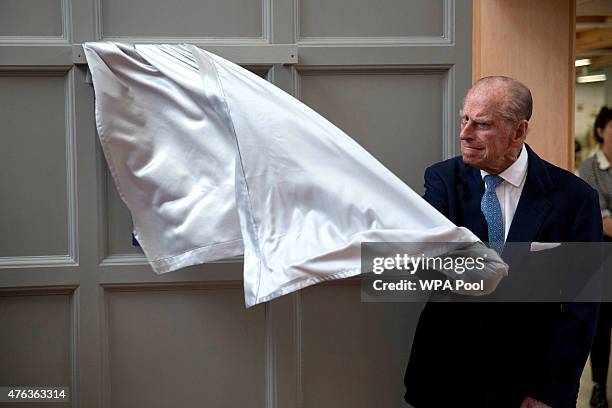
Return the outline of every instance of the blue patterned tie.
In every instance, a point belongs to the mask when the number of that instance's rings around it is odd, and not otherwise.
[[[489,246],[501,255],[504,245],[504,226],[502,213],[500,204],[495,191],[497,186],[504,181],[499,175],[486,175],[484,178],[486,188],[481,203],[481,209],[487,222],[488,226]]]

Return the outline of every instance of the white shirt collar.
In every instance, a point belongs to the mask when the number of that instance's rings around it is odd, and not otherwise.
[[[528,156],[524,143],[521,152],[517,160],[511,165],[498,175],[501,177],[512,185],[516,187],[520,187],[525,178],[527,172]],[[485,176],[491,174],[481,169],[481,177],[484,179]]]
[[[595,154],[599,167],[600,170],[606,170],[610,168],[610,164],[607,158],[601,149],[598,149]]]

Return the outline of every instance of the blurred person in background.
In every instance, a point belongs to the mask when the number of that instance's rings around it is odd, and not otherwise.
[[[594,154],[582,162],[579,167],[579,176],[587,182],[598,191],[603,224],[604,241],[612,241],[612,170],[610,164],[612,160],[612,110],[604,105],[597,116],[594,125],[594,135],[599,147]],[[590,401],[591,407],[602,408],[608,408],[606,389],[610,350],[610,339],[612,323],[612,304],[605,302],[601,304],[597,327],[591,351],[591,360],[592,378],[594,385]]]

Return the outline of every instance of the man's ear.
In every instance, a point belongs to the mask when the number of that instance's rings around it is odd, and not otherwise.
[[[521,120],[516,130],[514,140],[515,138],[515,141],[523,143],[526,138],[528,129],[528,121],[526,120]]]

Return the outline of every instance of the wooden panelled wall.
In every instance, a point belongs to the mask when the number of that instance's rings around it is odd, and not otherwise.
[[[527,141],[541,157],[563,168],[573,169],[574,76],[575,0],[473,0],[473,80],[490,75],[506,75],[519,79],[530,87],[534,100],[534,113],[530,122],[530,130]]]

